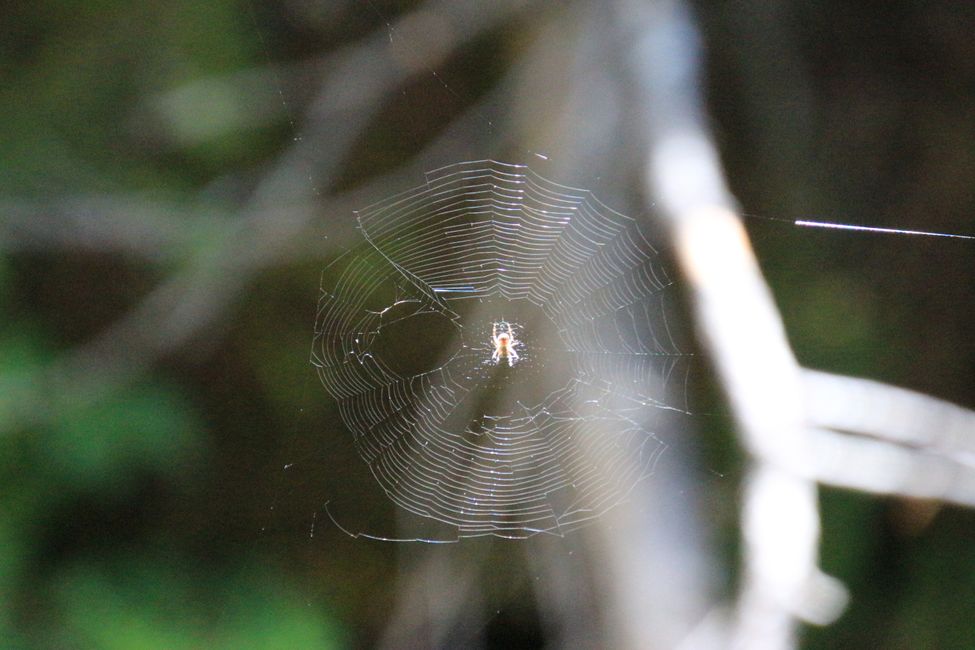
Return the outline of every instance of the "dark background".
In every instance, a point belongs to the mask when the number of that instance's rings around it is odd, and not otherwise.
[[[453,119],[491,94],[540,39],[585,43],[587,34],[566,29],[579,5],[527,3],[447,56],[428,60],[369,105],[331,113],[324,125],[305,115],[325,81],[352,94],[386,71],[383,67],[344,67],[344,56],[373,38],[414,51],[408,31],[389,35],[386,26],[420,5],[408,2],[105,2],[11,2],[0,8],[0,552],[0,646],[17,648],[344,647],[376,644],[396,598],[398,564],[410,547],[347,537],[332,525],[322,504],[332,495],[362,489],[341,422],[308,361],[321,270],[355,239],[352,210],[412,185],[433,165],[417,153],[444,134],[459,140],[457,159],[487,157],[499,150],[536,150],[494,118],[516,110],[495,99],[458,126]],[[894,383],[975,408],[975,341],[972,335],[975,241],[801,229],[788,222],[807,219],[975,235],[975,6],[957,2],[834,2],[712,2],[696,7],[707,51],[706,94],[726,169],[798,357],[807,366]],[[852,604],[836,625],[804,631],[805,647],[975,647],[975,515],[958,508],[824,490],[823,566],[851,588]],[[531,602],[532,570],[513,541],[483,550],[485,616],[462,641],[496,647],[541,646],[546,635]],[[692,432],[700,459],[727,582],[733,585],[739,454],[724,418],[702,420]],[[340,139],[353,114],[367,123],[336,156],[306,167],[294,148],[310,127]],[[572,180],[597,189],[619,183],[638,195],[638,184],[583,169]],[[377,521],[396,517],[389,503],[362,503]],[[527,94],[543,102],[552,90],[541,85]],[[399,169],[407,170],[387,186],[381,179]]]

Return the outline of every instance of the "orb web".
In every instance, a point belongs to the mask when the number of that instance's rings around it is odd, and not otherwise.
[[[342,256],[324,272],[311,359],[325,388],[337,400],[342,420],[353,436],[356,450],[388,498],[409,512],[447,525],[459,537],[486,535],[522,537],[543,532],[560,533],[578,527],[622,501],[649,474],[666,446],[653,429],[656,415],[668,410],[679,411],[690,356],[678,350],[667,320],[667,304],[673,285],[658,255],[635,221],[603,205],[590,192],[557,184],[520,165],[477,160],[455,164],[427,174],[426,183],[359,211],[357,217],[365,243]],[[518,362],[494,361],[493,329],[509,326],[518,343]]]

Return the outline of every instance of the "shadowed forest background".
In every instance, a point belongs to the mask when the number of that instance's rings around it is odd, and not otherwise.
[[[600,95],[623,61],[608,50],[591,51],[630,4],[503,2],[430,45],[429,34],[404,19],[425,3],[371,1],[171,2],[161,6],[108,0],[101,2],[9,2],[0,9],[0,595],[0,646],[14,648],[283,648],[396,646],[411,612],[410,577],[444,556],[469,569],[456,612],[426,621],[425,637],[447,647],[585,647],[539,585],[567,571],[584,575],[591,590],[563,596],[604,624],[613,617],[598,613],[600,560],[584,530],[559,541],[467,539],[449,547],[356,539],[338,530],[323,504],[353,493],[366,518],[394,528],[397,510],[369,486],[332,398],[324,391],[309,360],[322,270],[358,241],[354,211],[424,181],[423,172],[460,161],[544,153],[555,162],[550,179],[593,190],[608,206],[650,220],[640,196],[640,142],[620,126],[636,120],[624,92],[605,104],[614,121],[574,119],[572,97]],[[946,2],[834,2],[703,2],[694,7],[705,51],[703,88],[722,162],[798,359],[808,367],[884,381],[975,409],[975,241],[794,228],[790,221],[804,219],[973,235],[975,223],[975,6]],[[822,568],[849,588],[850,605],[834,624],[802,630],[802,648],[962,648],[975,646],[975,514],[958,506],[825,488],[822,493]],[[738,507],[743,458],[715,383],[704,381],[687,395],[696,414],[681,433],[682,475],[703,513],[712,555],[702,560],[717,598],[733,598],[738,567]],[[680,489],[651,475],[643,484],[680,515]],[[572,131],[587,147],[558,149]],[[685,317],[679,337],[692,342],[695,329]],[[563,556],[558,570],[543,567],[545,555]],[[565,111],[548,107],[567,96]]]

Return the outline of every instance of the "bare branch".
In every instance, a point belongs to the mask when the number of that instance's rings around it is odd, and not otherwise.
[[[804,370],[802,378],[806,396],[807,417],[811,426],[874,437],[892,443],[916,448],[927,453],[940,456],[975,471],[975,413],[954,404],[916,392],[870,380],[848,377],[811,370]]]
[[[805,369],[802,375],[816,478],[823,483],[881,494],[936,499],[975,508],[975,412],[936,398],[869,380],[847,377]]]
[[[843,603],[842,589],[823,578],[816,565],[819,534],[819,519],[816,486],[808,472],[808,442],[804,436],[801,373],[787,342],[779,314],[760,272],[724,179],[717,152],[708,130],[698,81],[699,40],[687,7],[677,0],[659,0],[649,3],[620,2],[628,29],[639,30],[631,52],[631,67],[637,79],[640,109],[648,133],[647,188],[673,229],[677,258],[691,286],[699,331],[728,396],[744,445],[755,458],[746,481],[745,502],[742,514],[745,571],[731,644],[743,648],[786,648],[795,646],[796,616],[821,622],[836,614]]]
[[[5,250],[22,251],[72,250],[102,253],[120,253],[157,263],[167,261],[184,252],[188,242],[201,230],[223,230],[224,224],[218,215],[193,214],[187,207],[163,203],[141,196],[97,195],[64,197],[49,203],[10,199],[0,202],[0,212],[5,216],[0,222],[0,247]]]
[[[823,429],[812,429],[810,441],[812,452],[810,459],[819,481],[825,484],[885,495],[897,495],[915,498],[936,499],[969,507],[975,507],[975,474],[971,467],[925,451],[886,443],[876,439],[854,436]]]

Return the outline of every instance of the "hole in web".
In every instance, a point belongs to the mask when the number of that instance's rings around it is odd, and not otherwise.
[[[377,360],[397,375],[402,377],[417,376],[434,371],[438,366],[438,355],[444,347],[445,342],[456,345],[457,341],[456,337],[457,329],[453,320],[438,312],[425,310],[416,302],[398,302],[384,314],[386,325],[377,328],[371,349]]]
[[[621,502],[650,473],[666,446],[654,427],[664,415],[685,411],[685,383],[691,356],[680,351],[671,336],[667,311],[673,285],[657,253],[634,220],[607,208],[588,192],[556,184],[519,165],[476,160],[433,171],[424,184],[362,210],[357,216],[365,242],[324,271],[312,358],[324,387],[336,400],[359,455],[386,496],[406,512],[447,529],[438,539],[486,535],[522,537],[544,532],[560,534],[585,523]],[[373,535],[368,529],[336,522],[353,534]]]

